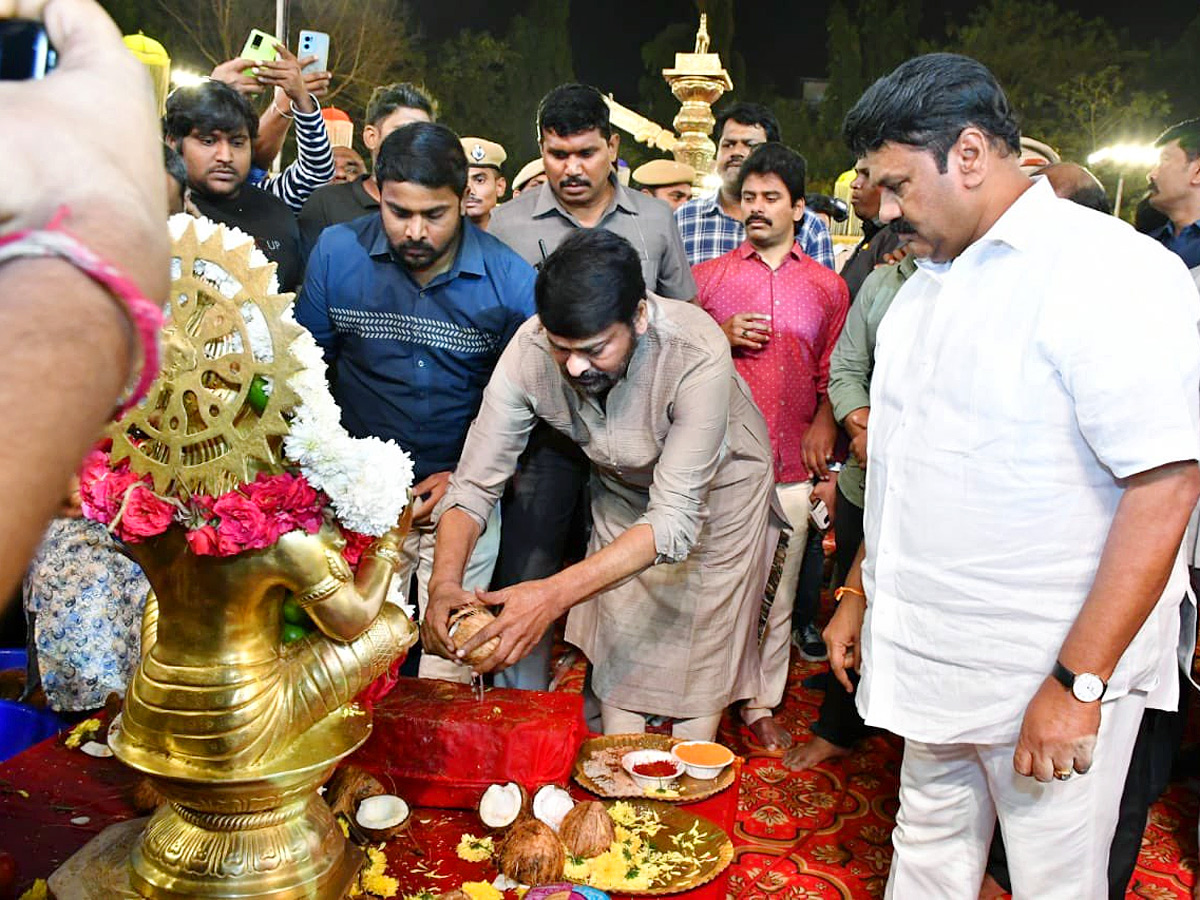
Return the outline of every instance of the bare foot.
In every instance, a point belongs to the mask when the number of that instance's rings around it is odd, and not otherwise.
[[[979,893],[979,900],[999,900],[999,898],[1007,897],[1009,895],[990,874],[986,874]]]
[[[783,763],[786,768],[795,771],[802,771],[813,767],[824,761],[838,758],[848,755],[849,749],[838,746],[818,736],[814,735],[811,741],[805,744],[797,746],[788,751],[783,758]]]
[[[794,743],[791,736],[772,716],[768,715],[757,720],[748,726],[757,741],[765,750],[772,751],[788,750]]]

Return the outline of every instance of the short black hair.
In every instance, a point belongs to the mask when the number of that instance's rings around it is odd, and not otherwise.
[[[257,137],[258,116],[245,97],[226,83],[211,79],[206,79],[196,84],[176,88],[167,97],[163,122],[164,136],[177,140],[190,136],[193,131],[206,135],[218,131],[232,135],[244,127],[252,141]]]
[[[1185,153],[1189,162],[1193,161],[1200,156],[1200,118],[1192,118],[1175,124],[1162,133],[1155,141],[1154,146],[1161,147],[1174,141],[1178,140],[1181,148]]]
[[[771,110],[764,105],[747,102],[735,102],[724,107],[717,115],[713,134],[717,142],[721,140],[726,123],[731,120],[746,126],[760,126],[764,129],[767,142],[778,142],[782,140],[781,131],[778,120]]]
[[[601,92],[592,86],[576,83],[559,85],[547,93],[540,101],[537,112],[537,119],[539,142],[543,133],[550,132],[560,137],[566,137],[597,129],[606,141],[612,136],[612,129],[609,108]]]
[[[535,304],[542,326],[552,334],[573,340],[588,339],[617,323],[633,326],[639,304],[646,294],[640,259],[634,247],[622,237],[604,228],[574,229],[543,263],[535,284]]]
[[[846,221],[849,215],[849,209],[847,204],[844,200],[821,193],[806,194],[806,208],[817,214],[824,214],[829,216],[832,221],[840,223]]]
[[[932,53],[910,59],[869,87],[845,117],[842,129],[845,141],[856,157],[878,149],[885,143],[901,144],[928,150],[933,154],[940,172],[946,172],[948,152],[966,127],[978,127],[995,143],[1015,154],[1020,154],[1020,132],[1015,114],[1003,90],[986,66],[966,56],[947,53]]]
[[[768,142],[756,146],[740,167],[737,184],[737,190],[740,195],[746,177],[753,174],[760,175],[775,174],[781,179],[788,190],[792,205],[805,198],[806,182],[806,162],[803,156],[779,142]]]
[[[162,145],[163,151],[164,166],[168,175],[184,188],[188,187],[188,181],[186,165],[181,155],[169,144],[164,141]]]
[[[458,136],[445,125],[429,122],[411,122],[391,132],[379,147],[374,173],[380,188],[387,181],[415,183],[430,189],[448,187],[458,195],[464,193],[467,182],[467,161]]]
[[[376,126],[399,108],[419,109],[428,114],[431,120],[436,121],[437,103],[423,88],[409,82],[396,82],[390,84],[378,86],[374,89],[368,101],[365,118],[366,123]]]

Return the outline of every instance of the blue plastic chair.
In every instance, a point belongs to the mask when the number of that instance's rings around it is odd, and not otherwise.
[[[34,708],[14,701],[0,700],[0,762],[15,756],[32,745],[56,734],[68,726],[51,710]],[[27,659],[25,649],[0,649],[0,669],[25,668]]]

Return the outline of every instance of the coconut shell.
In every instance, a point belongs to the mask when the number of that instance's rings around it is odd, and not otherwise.
[[[505,784],[492,784],[484,792],[478,805],[478,812],[481,823],[486,827],[494,831],[508,828],[528,814],[529,804],[529,796],[524,787],[515,782],[509,782]],[[490,821],[488,813],[494,810],[485,810],[485,805],[490,805],[494,794],[501,792],[515,794],[518,798],[516,809],[511,811],[511,818],[505,821],[498,820],[494,818]]]
[[[353,821],[359,830],[371,841],[386,841],[392,839],[406,829],[410,824],[412,811],[410,806],[400,798],[390,795],[371,795],[375,796],[388,796],[390,800],[397,801],[403,805],[404,813],[403,818],[395,823],[386,827],[373,828],[365,825],[359,815],[361,804],[372,797],[363,797],[355,803],[355,813]]]
[[[451,617],[449,623],[450,636],[456,650],[464,645],[472,637],[495,620],[496,616],[483,606],[469,606],[456,611]],[[464,664],[472,666],[480,665],[490,657],[500,645],[500,637],[494,637],[459,660]]]
[[[595,801],[579,802],[563,819],[559,828],[559,838],[573,856],[592,858],[608,850],[615,839],[615,825],[609,813],[602,803]]]
[[[154,811],[160,805],[165,802],[165,798],[156,788],[150,778],[143,776],[134,785],[131,794],[131,804],[139,814],[148,814]]]
[[[535,819],[523,819],[512,827],[504,841],[500,852],[498,868],[502,874],[519,883],[535,886],[562,880],[565,863],[565,852],[562,844],[555,833],[545,824]]]
[[[325,799],[334,814],[343,814],[349,821],[354,821],[358,804],[365,798],[390,793],[378,779],[359,767],[351,765],[343,765],[338,767],[326,785]]]

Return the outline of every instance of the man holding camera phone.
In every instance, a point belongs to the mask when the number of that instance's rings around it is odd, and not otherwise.
[[[169,249],[161,148],[151,87],[143,66],[128,52],[115,25],[93,0],[0,0],[0,20],[18,18],[42,21],[59,57],[58,67],[44,79],[0,84],[0,217],[0,362],[0,417],[11,435],[20,435],[20,452],[9,452],[0,462],[0,487],[6,499],[0,510],[0,604],[16,585],[48,520],[61,502],[63,486],[110,415],[124,385],[137,370],[137,337],[123,298],[70,256],[37,256],[21,251],[22,241],[55,232],[54,219],[91,253],[125,275],[131,288],[157,304],[166,296],[169,282]],[[84,173],[86,177],[64,177],[64,173]]]
[[[299,59],[278,41],[274,46],[278,57],[272,60],[257,60],[238,57],[219,64],[211,73],[212,78],[226,83],[243,95],[257,95],[266,88],[273,91],[272,101],[261,113],[253,149],[250,183],[277,196],[297,214],[313,191],[331,181],[335,168],[332,150],[317,98],[327,92],[332,77],[329,71],[304,71],[319,58],[312,54]],[[297,158],[279,175],[268,175],[267,171],[282,148],[289,126],[294,121],[296,128]]]

